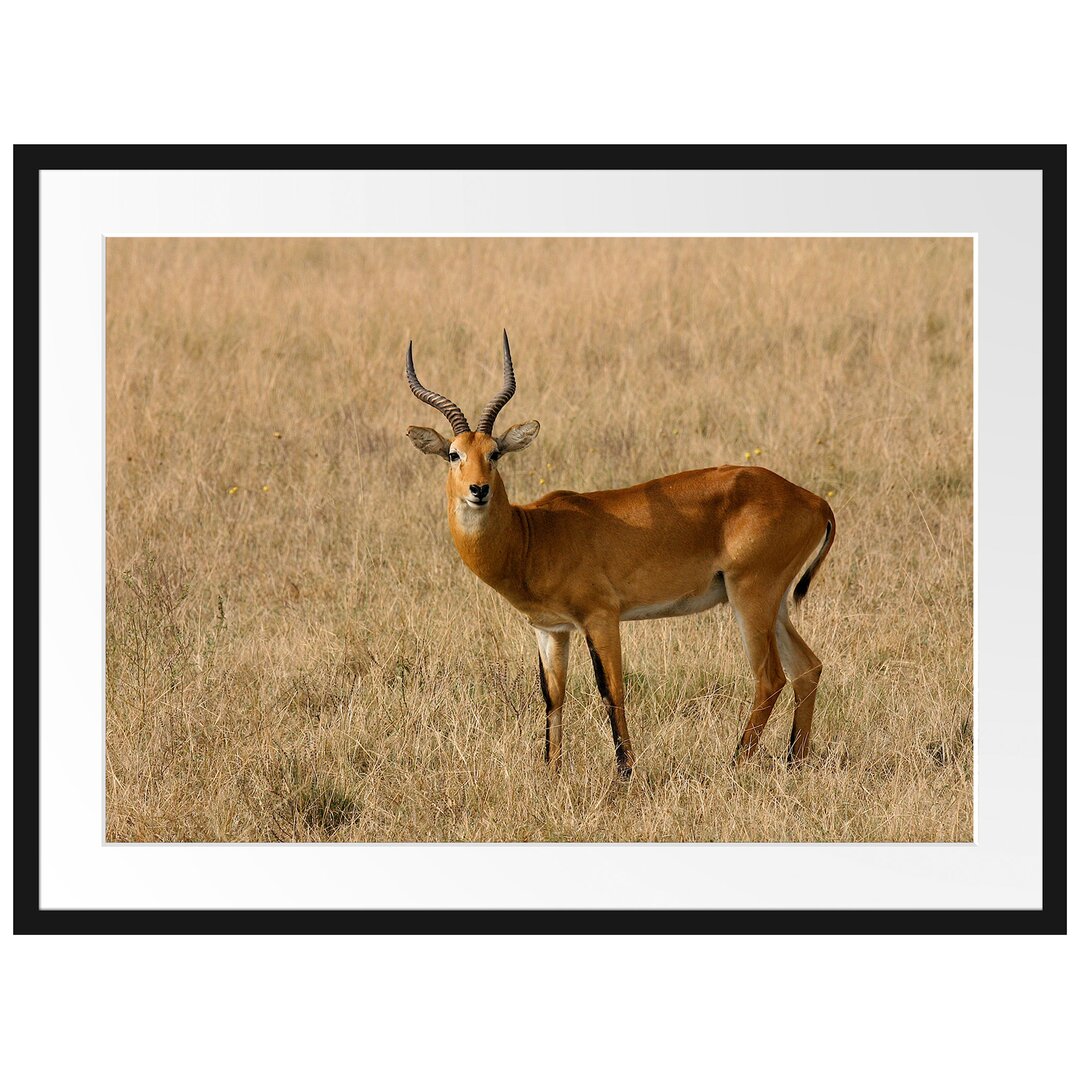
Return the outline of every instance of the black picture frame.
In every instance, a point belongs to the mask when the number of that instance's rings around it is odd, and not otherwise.
[[[1065,433],[1066,255],[1066,148],[1062,145],[958,145],[496,146],[343,146],[19,145],[14,148],[14,388],[19,405],[17,446],[33,448],[34,465],[17,479],[16,573],[40,582],[39,337],[39,183],[42,170],[256,170],[425,169],[902,170],[1033,170],[1042,174],[1043,447],[1044,485],[1058,491],[1064,484],[1064,457],[1055,444]],[[37,680],[18,689],[31,698],[30,720],[20,707],[13,726],[14,794],[13,925],[16,934],[489,933],[534,933],[1063,934],[1066,929],[1066,734],[1063,726],[1044,737],[1042,752],[1042,907],[1037,910],[704,910],[377,910],[43,909],[40,904],[39,761],[39,692]],[[1065,507],[1062,499],[1043,499],[1043,566],[1064,566]],[[38,602],[19,607],[18,668],[40,674]],[[1043,671],[1045,677],[1064,668],[1064,638],[1048,626],[1047,582],[1043,580]]]

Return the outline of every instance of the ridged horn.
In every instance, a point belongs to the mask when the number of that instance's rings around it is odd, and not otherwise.
[[[405,374],[411,390],[418,399],[442,412],[450,423],[455,436],[470,431],[470,425],[462,411],[453,401],[422,386],[415,373],[412,352],[412,342],[410,341],[407,349]]]
[[[504,328],[503,335],[503,371],[504,385],[502,391],[486,406],[477,428],[478,432],[491,435],[497,415],[514,394],[516,389],[516,383],[510,350],[507,335]]]

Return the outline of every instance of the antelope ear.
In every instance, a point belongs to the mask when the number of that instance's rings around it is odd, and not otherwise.
[[[406,433],[416,448],[423,453],[435,455],[448,459],[450,442],[435,430],[427,427],[410,426]]]
[[[499,450],[503,453],[515,452],[525,449],[535,438],[538,433],[540,426],[538,422],[534,420],[512,426],[500,436],[496,440]]]

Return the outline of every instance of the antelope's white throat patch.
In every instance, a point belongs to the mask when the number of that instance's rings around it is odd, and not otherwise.
[[[482,505],[477,505],[459,497],[455,502],[455,515],[459,528],[467,532],[475,532],[482,528],[486,521],[486,517],[490,507],[490,498]]]

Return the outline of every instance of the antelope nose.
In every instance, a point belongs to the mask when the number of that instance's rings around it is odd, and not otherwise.
[[[482,485],[470,484],[470,491],[473,496],[480,501],[485,501],[491,487],[487,484]]]

